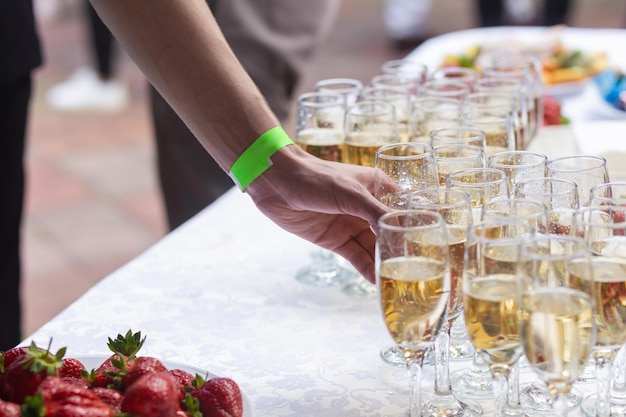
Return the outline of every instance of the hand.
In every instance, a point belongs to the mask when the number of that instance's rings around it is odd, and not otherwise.
[[[282,228],[322,247],[333,251],[345,258],[370,282],[375,282],[374,255],[378,217],[391,210],[373,197],[375,169],[353,165],[324,161],[308,154],[293,144],[281,149],[271,157],[273,166],[251,184],[246,191],[252,198],[257,207],[268,217]]]

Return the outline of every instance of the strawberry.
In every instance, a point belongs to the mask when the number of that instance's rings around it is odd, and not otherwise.
[[[117,413],[121,413],[121,404],[123,399],[123,395],[118,391],[110,388],[96,387],[91,390],[99,397],[99,398]]]
[[[77,417],[81,416],[98,417],[114,417],[115,411],[99,398],[98,395],[91,390],[79,387],[58,377],[48,377],[40,384],[39,391],[42,399],[46,417]]]
[[[62,358],[62,365],[59,371],[59,376],[62,378],[82,378],[82,373],[85,368],[82,362],[74,358]]]
[[[234,380],[227,378],[216,377],[206,381],[202,386],[191,391],[190,396],[196,398],[199,403],[199,409],[204,417],[241,417],[243,413],[242,395],[240,389]]]
[[[21,417],[21,414],[20,405],[16,404],[17,403],[8,402],[1,400],[0,401],[0,417]]]
[[[179,401],[183,401],[187,391],[191,391],[193,388],[193,382],[195,377],[190,373],[180,369],[173,369],[168,372],[174,377],[178,384],[179,388]]]
[[[0,371],[2,371],[7,367],[14,361],[27,353],[28,349],[27,347],[15,347],[4,352],[0,358],[1,365],[0,367]]]
[[[62,347],[54,356],[49,350],[38,348],[33,341],[28,348],[26,354],[20,355],[9,361],[0,380],[0,393],[6,400],[17,403],[22,403],[27,396],[34,395],[41,382],[48,376],[58,375],[59,369],[62,364],[62,359],[66,349]]]
[[[122,412],[130,413],[136,417],[172,417],[176,415],[179,409],[178,392],[178,388],[177,383],[172,375],[167,371],[163,371],[146,374],[140,377],[126,390],[122,404]]]
[[[107,346],[113,353],[95,372],[90,378],[94,387],[111,387],[121,391],[123,388],[123,380],[125,376],[135,359],[136,355],[145,341],[145,337],[141,339],[141,332],[133,333],[129,329],[125,335],[118,334],[116,339],[108,338]]]
[[[144,356],[142,357],[137,357],[136,359],[123,379],[124,387],[128,388],[134,382],[140,377],[145,374],[158,372],[167,371],[167,369],[162,363],[159,359],[152,357]]]

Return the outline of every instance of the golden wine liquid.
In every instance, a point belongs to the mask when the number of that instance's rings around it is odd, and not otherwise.
[[[482,263],[482,270],[480,275],[485,275],[502,274],[515,275],[516,271],[518,256],[518,246],[513,243],[507,245],[500,243],[491,245],[487,243],[483,245],[481,257]]]
[[[607,354],[611,354],[626,342],[626,258],[617,256],[626,250],[626,238],[621,235],[603,240],[594,241],[590,244],[591,252],[599,256],[593,257],[593,273],[596,301],[596,321],[597,327],[596,350],[606,351]],[[573,279],[585,279],[574,275]]]
[[[551,287],[528,292],[523,295],[521,308],[520,331],[526,357],[540,379],[550,384],[561,385],[567,387],[574,383],[582,371],[589,356],[594,339],[594,316],[592,300],[586,292],[565,287]]]
[[[448,313],[448,320],[456,318],[463,310],[462,287],[462,279],[464,264],[464,255],[466,239],[466,229],[462,227],[457,227],[448,225],[448,246],[450,261],[450,270],[451,284],[450,303]]]
[[[522,348],[519,337],[518,318],[518,306],[516,300],[516,284],[514,275],[500,274],[477,278],[465,284],[464,302],[465,322],[469,338],[476,350],[480,352],[482,356],[488,364],[498,364],[511,365],[522,355]]]
[[[427,348],[434,340],[445,318],[449,297],[449,292],[443,290],[446,267],[445,263],[434,259],[419,257],[401,257],[383,261],[379,270],[379,284],[384,322],[394,341],[402,348],[414,350],[421,350]]]
[[[345,147],[345,153],[343,154],[345,163],[364,166],[373,167],[375,166],[375,158],[377,149],[381,146],[362,146],[358,145],[346,144]]]
[[[308,153],[321,159],[337,162],[342,162],[342,155],[344,151],[344,135],[343,130],[338,129],[321,128],[317,129],[306,129],[297,133],[296,144]]]

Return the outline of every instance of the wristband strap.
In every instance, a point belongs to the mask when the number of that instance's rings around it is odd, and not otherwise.
[[[232,166],[228,174],[242,192],[257,178],[272,165],[271,156],[277,151],[283,147],[294,143],[281,126],[277,126],[269,130],[262,135],[245,150],[239,157]]]

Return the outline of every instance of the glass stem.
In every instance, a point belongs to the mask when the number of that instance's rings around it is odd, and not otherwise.
[[[421,370],[421,365],[418,361],[410,360],[408,364],[408,368],[410,376],[411,392],[410,402],[409,417],[422,417],[421,394],[421,390],[420,386],[422,369]]]
[[[518,415],[522,415],[522,409],[520,400],[519,389],[520,389],[519,384],[519,359],[511,366],[510,371],[508,378],[507,408],[506,414],[510,416]]]
[[[502,373],[497,373],[499,374],[494,375],[492,388],[494,393],[494,399],[495,417],[502,417],[506,416],[506,411],[508,391],[508,379],[506,374]]]
[[[614,361],[614,365],[613,369],[614,373],[613,379],[613,383],[611,395],[614,401],[620,404],[626,404],[626,348],[623,346],[621,347]]]
[[[553,403],[553,412],[556,417],[567,417],[569,408],[568,395],[565,393],[558,392],[555,397]]]
[[[452,390],[449,375],[449,358],[450,336],[450,324],[446,323],[439,333],[435,341],[435,395],[447,396],[452,395]]]
[[[612,372],[611,373],[612,363],[607,358],[597,357],[596,360],[597,395],[596,410],[596,417],[608,417],[611,415],[610,410],[611,403],[610,388]]]

